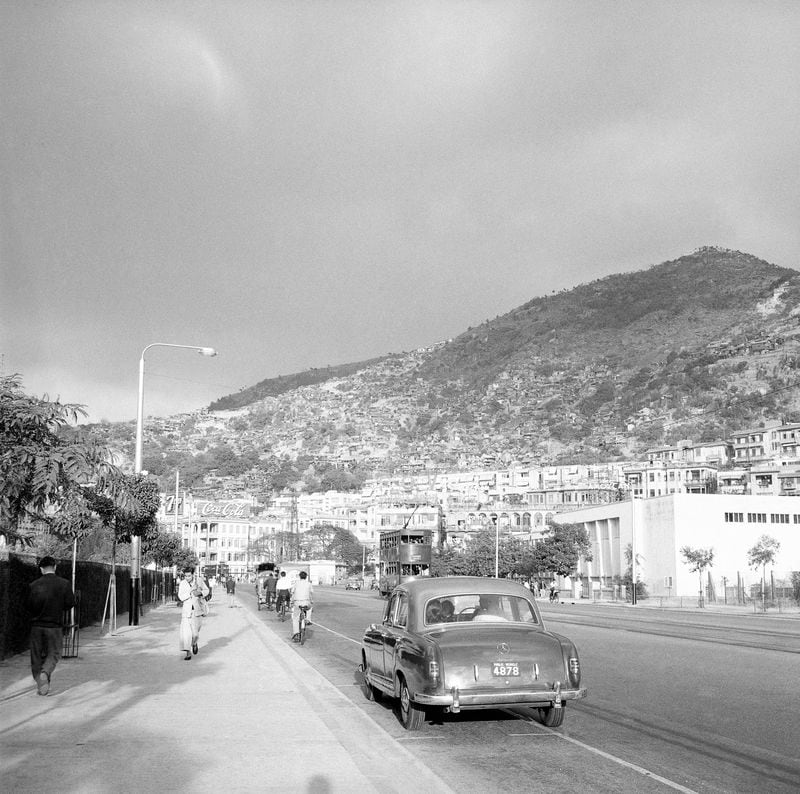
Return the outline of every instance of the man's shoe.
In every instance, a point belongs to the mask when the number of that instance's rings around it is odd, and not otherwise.
[[[187,661],[192,659],[192,657],[191,653],[187,651],[185,656],[184,656],[183,660]]]
[[[197,643],[193,643],[192,646],[192,651],[195,656],[198,652],[198,647]]]
[[[45,671],[41,671],[37,678],[37,693],[40,695],[47,695],[49,691],[50,684],[49,679]]]
[[[299,633],[297,633],[292,636],[292,641],[297,642],[299,641]]]

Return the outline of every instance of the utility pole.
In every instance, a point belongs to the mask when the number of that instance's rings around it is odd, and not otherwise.
[[[632,605],[637,605],[636,580],[637,576],[636,565],[636,500],[632,492],[631,497],[631,560],[632,582]]]

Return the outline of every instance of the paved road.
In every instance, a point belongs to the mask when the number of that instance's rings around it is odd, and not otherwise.
[[[363,702],[356,670],[359,637],[368,623],[379,620],[383,602],[372,594],[318,588],[316,627],[302,655],[354,702],[367,711],[384,729],[438,772],[456,789],[514,792],[531,791],[532,780],[542,784],[533,790],[600,792],[616,791],[793,792],[800,790],[800,698],[796,686],[800,673],[800,620],[650,611],[570,605],[543,608],[550,628],[574,638],[580,650],[590,697],[570,706],[563,729],[549,730],[523,712],[468,712],[428,722],[419,734],[406,734],[389,705]]]

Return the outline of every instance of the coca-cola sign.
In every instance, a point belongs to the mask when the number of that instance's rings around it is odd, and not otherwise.
[[[208,501],[195,503],[197,513],[201,516],[215,516],[223,518],[240,519],[244,519],[249,517],[249,504],[238,502],[216,502]]]

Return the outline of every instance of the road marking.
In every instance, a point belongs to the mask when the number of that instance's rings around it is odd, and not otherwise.
[[[433,735],[429,736],[423,735],[412,735],[408,736],[401,736],[397,738],[397,741],[403,742],[408,741],[423,741],[440,740],[444,740],[448,737],[443,736]]]
[[[537,724],[537,728],[552,736],[571,743],[585,750],[631,770],[641,775],[659,782],[668,787],[686,794],[699,794],[695,790],[685,787],[678,783],[658,775],[644,768],[560,733],[553,729]],[[321,624],[315,622],[315,626],[350,642],[360,645],[360,640],[355,640],[345,635],[328,628]],[[542,732],[537,734],[509,734],[515,736],[542,736]],[[522,715],[515,712],[506,711],[518,718]]]
[[[663,777],[635,764],[631,763],[579,741],[570,737],[559,734],[555,731],[551,732],[569,742],[586,750],[638,773],[644,776],[657,781],[675,790],[688,794],[697,794],[697,792],[676,782]],[[543,726],[546,730],[550,731],[552,730]]]
[[[360,640],[356,640],[349,637],[345,635],[331,629],[327,627],[322,624],[314,622],[316,623],[311,624],[315,627],[321,628],[328,632],[351,642],[359,645],[361,644]]]
[[[643,776],[661,783],[668,787],[685,794],[699,794],[694,790],[686,787],[676,782],[656,774],[651,771],[575,739],[546,726],[537,724],[537,728],[544,732],[577,746],[587,751],[631,770]],[[518,713],[503,709],[508,713],[520,717]]]

